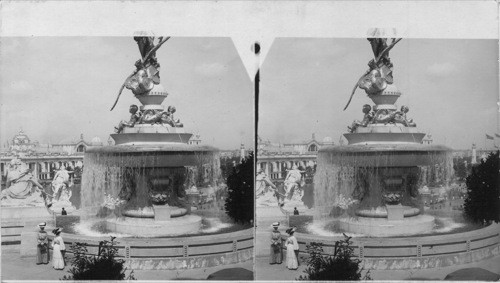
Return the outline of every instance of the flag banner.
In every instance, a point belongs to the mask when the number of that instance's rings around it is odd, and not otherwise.
[[[493,140],[494,138],[494,137],[487,134],[486,135],[486,139],[488,139]]]
[[[496,133],[495,132],[495,136],[498,138],[500,138],[500,134]]]

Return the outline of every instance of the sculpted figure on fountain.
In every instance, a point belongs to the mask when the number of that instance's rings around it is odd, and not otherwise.
[[[116,133],[121,133],[125,127],[134,127],[135,124],[140,121],[141,115],[142,113],[138,111],[139,109],[137,105],[131,105],[129,109],[129,113],[131,114],[130,120],[128,122],[124,120],[123,120],[119,123],[118,127],[115,127],[116,131]]]
[[[401,119],[402,122],[405,126],[410,127],[416,127],[416,123],[413,122],[413,119],[409,119],[406,117],[406,113],[409,112],[409,108],[408,107],[403,105],[401,108],[401,113],[400,111]]]
[[[373,37],[368,39],[372,47],[374,58],[367,63],[369,68],[360,78],[353,89],[348,102],[344,109],[345,110],[349,105],[355,92],[358,87],[364,90],[370,96],[381,94],[387,87],[389,85],[393,83],[393,77],[392,73],[393,65],[390,60],[389,56],[389,52],[402,38],[394,38],[390,39],[390,44],[388,38],[381,38]],[[380,30],[375,30],[373,36],[377,36]]]
[[[173,127],[183,127],[183,124],[179,122],[181,121],[179,119],[175,119],[174,116],[175,111],[176,113],[176,108],[173,106],[168,106],[167,110],[166,112],[162,112],[161,119],[161,123],[170,125]]]
[[[409,107],[403,105],[400,111],[387,109],[379,109],[375,112],[371,110],[371,105],[365,104],[363,108],[364,117],[362,121],[357,120],[353,121],[352,125],[347,127],[350,133],[355,133],[358,127],[366,127],[371,124],[385,124],[383,125],[392,124],[396,124],[396,123],[404,125],[406,127],[416,127],[416,123],[414,123],[412,119],[407,118],[406,113],[410,112],[409,111]]]
[[[158,43],[154,45],[155,37],[149,36],[137,36],[133,38],[137,42],[141,55],[141,59],[135,62],[136,69],[125,80],[120,89],[114,104],[110,110],[114,109],[124,88],[130,89],[134,95],[139,96],[147,95],[152,90],[154,86],[160,84],[160,79],[159,72],[160,66],[156,58],[156,52],[170,37],[162,38],[164,37],[159,37]]]
[[[142,58],[135,63],[136,69],[135,74],[129,77],[125,83],[125,87],[130,90],[136,95],[141,95],[145,94],[151,90],[155,84],[159,84],[160,82],[159,72],[160,66],[156,58],[156,48],[154,47],[161,45],[163,39],[161,36],[157,45],[154,44],[155,38],[150,36],[138,36],[133,38],[137,42]]]
[[[370,105],[366,104],[363,107],[362,112],[364,113],[364,117],[362,121],[355,120],[349,128],[348,126],[349,132],[354,133],[356,130],[359,126],[363,127],[367,127],[372,121],[374,117],[374,112],[370,110],[372,109]]]

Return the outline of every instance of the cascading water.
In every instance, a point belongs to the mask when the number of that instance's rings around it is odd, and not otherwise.
[[[216,217],[222,214],[220,201],[223,201],[224,186],[221,175],[219,151],[213,147],[188,144],[192,134],[184,132],[184,127],[180,120],[174,118],[175,106],[170,106],[165,110],[162,104],[168,94],[160,83],[158,64],[153,51],[159,48],[169,38],[161,38],[157,46],[153,44],[150,37],[135,37],[143,58],[136,63],[137,71],[127,79],[123,87],[131,90],[143,106],[131,105],[129,110],[132,115],[129,121],[122,121],[116,128],[116,133],[111,135],[116,145],[88,148],[84,158],[84,173],[82,177],[81,202],[83,218],[97,216],[105,219],[105,230],[122,234],[149,237],[194,234],[199,233],[203,226],[201,213],[192,211],[211,197],[211,208],[204,207],[202,211]],[[151,52],[143,52],[149,48]]]
[[[362,109],[364,116],[363,121],[354,121],[344,136],[348,142],[348,146],[334,146],[319,149],[317,160],[317,169],[314,179],[314,198],[316,219],[336,218],[338,222],[337,226],[344,231],[372,236],[388,236],[429,232],[434,226],[434,217],[424,214],[424,205],[418,189],[426,185],[448,185],[453,173],[453,162],[451,149],[444,146],[421,143],[426,134],[418,131],[414,122],[405,115],[410,109],[403,105],[399,111],[395,104],[401,93],[393,83],[392,70],[393,66],[388,55],[390,50],[402,39],[391,39],[375,37],[369,39],[375,58],[368,63],[370,70],[365,73],[357,83],[357,87],[364,89],[375,105],[365,104]]]
[[[397,152],[370,152],[358,147],[359,152],[352,152],[347,148],[333,147],[323,149],[318,153],[317,162],[318,166],[314,179],[314,201],[318,218],[330,217],[334,207],[349,206],[349,210],[345,212],[354,218],[356,209],[384,207],[382,196],[385,187],[381,176],[387,177],[394,176],[403,176],[405,183],[405,189],[402,195],[401,204],[416,207],[422,208],[422,203],[417,189],[430,184],[437,184],[448,185],[453,173],[453,158],[451,152],[446,150],[438,151],[434,150],[414,152],[410,152],[403,157]],[[394,167],[394,165],[402,162],[398,159],[414,160],[422,156],[423,153],[429,165]],[[347,206],[345,202],[352,202],[357,201],[351,205]],[[359,201],[362,196],[363,200]]]
[[[152,205],[151,196],[156,191],[161,192],[157,188],[166,185],[164,192],[168,195],[167,203],[172,206],[181,204],[176,197],[177,193],[181,193],[189,186],[195,186],[200,188],[210,186],[216,188],[221,185],[220,161],[218,151],[209,151],[202,153],[193,153],[189,166],[174,166],[166,167],[163,160],[175,157],[165,152],[119,152],[115,149],[107,153],[104,148],[95,148],[86,153],[84,159],[85,168],[82,180],[82,210],[93,211],[105,202],[108,195],[114,198],[125,195],[128,186],[138,187],[127,206],[131,207],[143,208]],[[197,176],[188,176],[190,172],[194,172]],[[174,193],[174,188],[183,190]]]

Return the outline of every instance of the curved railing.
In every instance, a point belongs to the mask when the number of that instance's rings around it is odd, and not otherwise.
[[[494,256],[500,254],[500,224],[493,224],[488,227],[472,231],[461,233],[429,236],[390,238],[351,238],[355,256],[363,260],[365,269],[395,269],[434,268],[480,261]],[[306,245],[312,242],[318,242],[323,243],[324,254],[333,254],[336,241],[343,238],[337,237],[331,237],[319,236],[297,233],[295,235],[299,243],[299,254],[307,256]]]
[[[253,259],[253,228],[229,233],[202,236],[185,237],[173,238],[119,238],[115,239],[115,246],[118,250],[118,257],[125,260],[129,268],[134,269],[179,269],[198,268],[243,262]],[[86,244],[88,250],[88,254],[95,255],[98,253],[99,242],[103,240],[110,240],[110,237],[93,237],[69,234],[63,234],[63,238],[66,246],[67,253],[71,254],[70,246],[77,242]],[[49,237],[52,241],[53,236]]]

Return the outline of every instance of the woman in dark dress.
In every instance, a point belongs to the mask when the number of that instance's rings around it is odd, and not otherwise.
[[[49,261],[48,236],[47,232],[43,230],[45,229],[46,223],[45,222],[38,225],[40,230],[37,235],[37,264],[48,264]]]
[[[270,264],[281,264],[282,262],[282,245],[281,234],[278,230],[279,225],[279,221],[272,224],[273,230],[271,234],[270,258]]]

